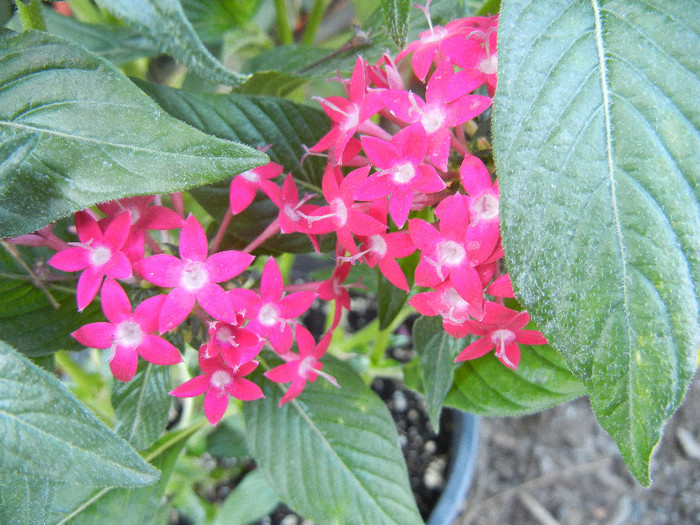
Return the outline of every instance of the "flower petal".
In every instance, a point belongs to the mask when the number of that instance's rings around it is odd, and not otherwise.
[[[211,282],[204,285],[196,294],[197,301],[202,308],[210,315],[216,319],[235,325],[237,323],[236,316],[236,312],[231,304],[230,299],[220,285]]]
[[[205,393],[209,389],[210,383],[208,375],[200,375],[191,379],[180,385],[171,391],[169,394],[175,397],[194,397]]]
[[[88,324],[81,327],[70,335],[79,342],[87,347],[101,349],[105,349],[110,347],[112,343],[112,338],[116,327],[112,323],[102,322]]]
[[[218,283],[231,279],[241,273],[251,264],[255,257],[249,254],[242,252],[233,250],[229,250],[213,254],[206,260],[205,265],[210,281]]]
[[[187,259],[195,261],[202,262],[207,258],[208,250],[207,239],[204,231],[201,225],[194,215],[190,215],[187,219],[181,230],[179,251],[182,259]]]
[[[162,306],[159,316],[159,332],[164,333],[176,327],[184,321],[191,311],[195,303],[195,295],[188,292],[181,287],[177,287],[169,292]]]
[[[130,381],[135,375],[138,365],[138,355],[136,351],[117,344],[114,354],[109,363],[110,369],[115,378],[121,381],[126,382]]]
[[[172,365],[182,362],[182,357],[179,351],[169,342],[162,338],[152,334],[147,334],[142,342],[136,349],[141,356],[147,361],[157,365]]]
[[[265,397],[260,387],[251,381],[243,378],[236,377],[226,386],[226,390],[231,396],[244,401],[249,401]]]
[[[71,247],[60,251],[53,255],[49,260],[47,264],[59,270],[66,272],[70,272],[82,270],[90,265],[90,259],[91,255],[90,251],[82,247]]]
[[[100,271],[95,271],[91,268],[86,268],[80,276],[77,283],[76,294],[78,310],[81,311],[85,309],[92,301],[97,294],[100,288],[104,274]]]
[[[133,316],[129,299],[122,287],[112,278],[108,277],[103,284],[101,292],[101,300],[103,312],[108,320],[112,323],[117,324]]]
[[[149,282],[158,286],[165,287],[173,287],[179,284],[184,267],[184,263],[179,259],[171,255],[163,254],[158,254],[146,258],[136,263],[134,266],[140,275]]]
[[[216,425],[224,415],[228,406],[229,396],[226,391],[212,387],[206,392],[204,400],[204,411],[207,418],[212,425]]]

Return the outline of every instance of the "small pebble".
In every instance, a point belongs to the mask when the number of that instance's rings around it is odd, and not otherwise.
[[[408,407],[408,403],[404,394],[404,393],[399,390],[394,392],[392,397],[394,409],[398,412],[402,412],[406,411]]]
[[[299,519],[297,516],[293,515],[289,515],[285,517],[280,521],[280,525],[298,525],[299,523]]]
[[[426,469],[423,479],[424,485],[429,489],[438,489],[444,485],[444,476],[443,472],[445,468],[445,460],[438,458],[431,462]]]

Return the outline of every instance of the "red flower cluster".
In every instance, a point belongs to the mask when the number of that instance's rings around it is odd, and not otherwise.
[[[331,130],[308,151],[329,159],[321,182],[325,205],[310,204],[311,195],[300,196],[292,174],[286,175],[281,185],[273,182],[285,169],[274,163],[235,176],[230,186],[230,212],[210,245],[199,221],[153,203],[156,197],[135,197],[101,205],[102,219],[88,209],[75,215],[79,242],[67,246],[45,229],[22,241],[61,249],[48,261],[55,269],[82,272],[77,284],[77,308],[84,309],[101,290],[102,309],[109,322],[87,324],[72,335],[88,347],[111,349],[110,368],[117,379],[128,382],[135,375],[139,356],[160,366],[181,362],[180,352],[160,336],[179,327],[193,312],[209,325],[208,338],[198,352],[202,373],[170,392],[179,398],[205,394],[204,411],[213,425],[224,415],[230,395],[243,401],[264,397],[260,386],[244,378],[257,367],[256,357],[266,343],[285,362],[264,374],[271,382],[291,383],[280,403],[289,402],[320,375],[337,386],[335,379],[323,373],[321,359],[327,350],[333,333],[350,301],[345,283],[352,264],[360,261],[377,268],[395,286],[409,293],[409,279],[426,290],[413,295],[409,302],[422,315],[441,315],[446,332],[456,337],[477,336],[457,357],[456,362],[479,357],[494,349],[496,357],[505,365],[516,369],[520,358],[519,344],[545,344],[542,334],[525,328],[529,314],[504,307],[503,297],[514,297],[509,278],[501,270],[498,184],[472,147],[464,124],[489,110],[496,85],[496,18],[465,18],[425,32],[398,55],[398,61],[410,57],[416,86],[407,90],[395,60],[385,54],[377,64],[370,64],[358,57],[350,80],[344,83],[346,95],[317,99],[332,122]],[[258,291],[233,286],[231,280],[246,271],[254,259],[250,253],[266,239],[279,233],[304,232],[318,250],[318,235],[336,234],[336,269],[327,281],[305,284],[288,294],[275,259],[266,260]],[[278,217],[245,251],[218,251],[218,244],[232,217],[251,204],[259,188],[280,208]],[[318,344],[297,320],[317,298],[335,303],[334,323]],[[128,297],[116,280],[141,279],[168,291],[143,301],[133,311]],[[179,257],[163,252],[148,230],[168,230],[180,227]],[[398,261],[419,250],[421,258],[413,276],[406,276]],[[473,93],[485,83],[488,96]],[[147,245],[153,254],[145,257]]]

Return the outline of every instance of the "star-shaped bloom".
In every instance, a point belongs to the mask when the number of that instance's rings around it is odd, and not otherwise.
[[[264,394],[259,386],[243,377],[252,372],[258,366],[258,362],[252,361],[236,366],[228,366],[220,355],[207,358],[205,345],[201,346],[199,354],[199,364],[203,374],[195,377],[179,386],[170,392],[170,395],[177,397],[193,397],[205,394],[204,403],[204,411],[207,418],[212,425],[216,425],[220,421],[227,409],[230,396],[240,400],[247,401],[263,398]]]
[[[97,294],[99,290],[105,275],[119,279],[129,279],[132,275],[132,267],[128,258],[121,250],[129,234],[130,228],[130,218],[129,213],[123,213],[110,222],[103,233],[97,221],[86,211],[78,211],[75,216],[76,229],[80,242],[55,254],[47,263],[57,269],[68,272],[83,270],[78,280],[76,293],[78,309],[82,310],[88,306]]]
[[[419,293],[410,298],[409,302],[421,315],[431,316],[440,315],[443,319],[443,325],[446,332],[455,337],[464,337],[470,332],[463,323],[471,318],[480,319],[484,316],[483,295],[478,303],[471,303],[462,297],[449,280],[436,286],[433,291]]]
[[[413,201],[414,191],[429,194],[443,190],[446,186],[433,166],[424,163],[428,148],[428,138],[421,124],[414,124],[399,131],[389,142],[373,137],[361,137],[362,147],[374,166],[382,171],[372,174],[355,195],[360,200],[375,200],[390,194],[389,207],[391,216],[397,226],[401,229],[406,222]]]
[[[245,327],[263,338],[267,338],[275,351],[282,354],[288,351],[293,343],[293,333],[290,325],[311,306],[316,297],[316,293],[305,291],[284,295],[284,286],[280,270],[274,258],[270,257],[266,263],[261,276],[260,295],[250,290],[244,289],[233,289],[228,292],[229,303],[236,311],[243,311],[246,318],[251,321]]]
[[[538,330],[524,330],[530,319],[528,312],[518,312],[495,303],[487,303],[484,318],[480,321],[465,321],[470,333],[481,337],[463,349],[454,361],[458,362],[478,358],[495,348],[495,356],[506,366],[516,370],[520,360],[520,350],[518,343],[528,345],[537,345],[548,344],[546,339]]]
[[[326,352],[333,333],[328,331],[317,345],[310,332],[300,324],[296,328],[296,336],[299,354],[289,353],[282,356],[287,362],[268,371],[263,375],[268,379],[277,383],[286,383],[291,381],[291,384],[279,403],[279,406],[297,397],[304,389],[308,381],[314,382],[319,375],[323,377],[336,387],[340,387],[335,378],[322,372],[323,364],[320,359]]]
[[[99,221],[108,224],[117,216],[128,210],[131,221],[131,227],[129,235],[123,246],[122,250],[134,264],[144,258],[145,240],[145,230],[168,230],[182,227],[184,220],[175,211],[163,206],[151,205],[156,197],[152,196],[142,196],[130,197],[98,204],[98,208],[109,217]]]
[[[161,333],[169,331],[184,321],[191,311],[196,301],[209,315],[216,319],[235,324],[235,313],[230,304],[222,287],[217,284],[228,280],[240,274],[250,265],[254,257],[245,253],[232,250],[219,252],[207,257],[208,253],[207,238],[201,225],[194,216],[190,214],[181,231],[179,250],[182,259],[166,254],[161,254],[148,257],[137,263],[135,267],[145,280],[162,287],[172,287],[163,305],[159,319],[159,329]]]
[[[252,360],[258,355],[265,341],[253,332],[240,326],[244,319],[241,315],[237,317],[238,323],[234,325],[220,321],[211,322],[208,329],[209,339],[206,346],[206,357],[212,357],[216,355],[221,355],[226,363],[230,366],[239,366],[244,363]]]
[[[453,195],[442,202],[444,212],[441,218],[439,231],[432,225],[421,219],[410,219],[409,224],[409,232],[413,242],[421,252],[421,260],[415,272],[415,281],[418,286],[434,287],[449,278],[461,297],[471,304],[479,304],[483,295],[483,285],[479,275],[469,259],[464,230],[464,226],[468,221],[468,213],[461,195]]]
[[[71,334],[79,342],[88,347],[100,349],[111,348],[109,365],[113,375],[120,381],[129,382],[134,376],[137,369],[139,355],[147,361],[159,365],[172,365],[182,361],[181,355],[171,343],[153,334],[158,328],[157,320],[160,309],[165,299],[163,295],[152,297],[139,304],[133,312],[128,297],[120,285],[113,278],[107,278],[102,287],[101,297],[102,309],[109,322],[98,322],[85,325]]]
[[[434,166],[443,171],[447,171],[450,146],[451,128],[464,123],[482,113],[491,105],[492,99],[484,96],[465,94],[451,101],[446,99],[445,94],[448,87],[454,76],[453,65],[447,61],[436,69],[426,87],[425,101],[411,92],[400,90],[385,90],[380,94],[388,110],[398,119],[408,124],[415,123],[420,123],[428,136],[429,144],[429,159]]]
[[[229,197],[231,212],[235,215],[246,209],[253,201],[256,195],[258,189],[269,195],[271,187],[276,187],[276,185],[268,180],[281,174],[284,169],[282,165],[270,161],[268,164],[245,171],[234,177],[231,182],[230,186]]]

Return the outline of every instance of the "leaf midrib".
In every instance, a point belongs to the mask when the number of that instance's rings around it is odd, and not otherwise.
[[[628,265],[620,216],[617,201],[612,130],[610,110],[610,91],[606,66],[606,53],[602,30],[602,20],[600,10],[599,0],[591,0],[595,25],[594,32],[598,63],[600,74],[606,145],[606,157],[610,187],[610,198],[613,221],[619,251],[621,270],[621,285],[624,320],[627,336],[627,346],[623,349],[628,355],[626,360],[627,368],[627,423],[628,443],[634,443],[634,433],[632,429],[632,425],[634,410],[634,399],[631,391],[634,373],[631,356],[631,346],[633,338],[633,332],[631,324],[630,303],[628,285]],[[632,455],[637,456],[636,452],[632,450]]]

